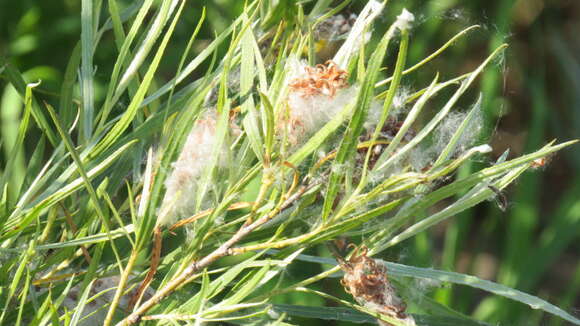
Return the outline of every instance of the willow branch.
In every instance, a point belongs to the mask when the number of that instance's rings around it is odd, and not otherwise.
[[[161,289],[155,293],[152,297],[137,308],[126,318],[117,324],[118,326],[135,324],[136,322],[140,321],[144,314],[170,294],[186,283],[187,280],[194,274],[207,267],[218,259],[228,255],[233,255],[231,248],[249,234],[262,225],[266,223],[283,211],[289,207],[296,201],[309,189],[314,185],[305,186],[301,187],[277,208],[266,215],[247,225],[243,225],[231,238],[216,249],[211,253],[200,260],[192,263],[180,274]]]

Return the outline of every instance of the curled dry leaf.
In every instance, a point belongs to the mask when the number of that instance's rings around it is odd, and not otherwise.
[[[337,90],[348,86],[348,73],[332,61],[328,60],[325,64],[319,64],[313,67],[304,66],[305,74],[297,77],[292,80],[289,85],[292,91],[300,94],[305,97],[322,94],[332,97],[336,94]]]

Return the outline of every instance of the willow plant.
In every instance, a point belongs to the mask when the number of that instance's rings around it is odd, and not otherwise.
[[[106,2],[107,20],[100,20],[101,1],[82,1],[82,35],[72,54],[58,104],[41,103],[36,96],[37,83],[26,83],[14,65],[3,63],[1,72],[24,98],[25,108],[15,148],[19,149],[27,138],[40,138],[21,184],[14,184],[12,176],[16,154],[8,158],[0,184],[2,275],[2,307],[0,325],[132,325],[195,325],[208,323],[268,325],[291,325],[295,317],[388,325],[485,325],[434,301],[411,282],[417,280],[461,284],[515,300],[580,325],[579,319],[538,297],[466,274],[408,266],[377,258],[400,243],[486,200],[503,201],[503,190],[523,173],[542,164],[547,156],[576,142],[549,142],[535,152],[509,159],[507,154],[462,178],[454,176],[458,168],[474,159],[488,158],[492,148],[477,136],[481,126],[481,100],[467,98],[476,104],[467,112],[457,111],[458,104],[485,68],[490,70],[507,45],[497,47],[473,70],[444,81],[438,74],[426,85],[402,82],[479,26],[467,27],[420,62],[408,63],[407,52],[415,22],[413,14],[404,10],[384,33],[376,32],[377,17],[387,10],[386,3],[370,0],[358,15],[341,15],[349,0],[329,9],[329,1],[319,0],[307,14],[299,2],[248,1],[241,15],[192,59],[189,53],[206,16],[203,12],[171,80],[164,80],[157,72],[187,1],[141,1],[121,12],[115,0]],[[103,100],[96,101],[93,58],[104,35],[113,34],[118,52]],[[322,298],[329,307],[278,304],[295,292]],[[321,272],[289,281],[284,272],[295,263],[318,265]],[[338,291],[322,290],[321,281],[331,282]],[[397,55],[393,65],[384,66],[390,53]]]

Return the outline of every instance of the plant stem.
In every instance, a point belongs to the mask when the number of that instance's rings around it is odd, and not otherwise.
[[[122,274],[114,297],[106,316],[103,326],[108,326],[111,324],[114,313],[119,303],[119,301],[122,295],[129,276],[133,267],[138,256],[139,250],[136,248],[134,248],[128,261],[127,265]]]
[[[232,255],[231,247],[232,247],[257,228],[269,221],[281,212],[291,206],[294,202],[300,198],[303,193],[311,187],[303,185],[295,194],[290,197],[280,206],[249,225],[244,225],[227,241],[211,253],[200,260],[192,263],[180,274],[166,285],[140,306],[129,316],[117,324],[117,326],[128,325],[132,325],[141,320],[142,315],[181,286],[195,273],[207,267],[218,259],[228,255]]]

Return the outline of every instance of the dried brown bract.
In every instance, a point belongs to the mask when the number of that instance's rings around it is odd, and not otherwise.
[[[348,73],[340,68],[337,64],[332,61],[328,61],[324,64],[319,64],[313,67],[304,66],[305,74],[292,80],[289,85],[292,91],[300,93],[304,97],[323,94],[332,97],[336,94],[337,90],[348,87]]]
[[[341,282],[347,292],[351,294],[356,300],[360,304],[381,313],[407,322],[413,319],[405,314],[406,305],[396,293],[394,288],[390,283],[388,279],[386,266],[367,256],[368,249],[365,247],[356,248],[351,258],[347,261],[341,261],[340,264],[345,274]],[[382,325],[391,325],[381,321]]]
[[[531,165],[530,165],[532,169],[538,169],[543,168],[551,161],[551,157],[547,156],[545,157],[539,158],[532,161]]]
[[[334,117],[349,103],[356,98],[357,88],[348,86],[348,73],[331,61],[311,67],[302,62],[295,60],[289,66],[290,71],[288,86],[290,90],[287,99],[287,105],[285,109],[279,111],[277,131],[280,135],[286,135],[288,143],[293,146],[299,143]]]

